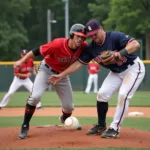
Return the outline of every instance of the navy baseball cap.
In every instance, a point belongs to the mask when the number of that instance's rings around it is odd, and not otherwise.
[[[26,49],[22,49],[24,50],[21,50],[21,54],[24,55],[26,55],[28,51]]]
[[[93,19],[89,21],[86,25],[87,36],[89,36],[93,35],[97,33],[101,25],[99,21],[95,19]]]

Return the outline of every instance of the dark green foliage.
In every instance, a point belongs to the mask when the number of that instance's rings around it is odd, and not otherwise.
[[[52,39],[60,37],[65,37],[65,3],[61,0],[7,0],[3,1],[1,0],[0,3],[0,51],[1,53],[0,58],[0,62],[5,60],[9,61],[13,60],[14,61],[20,57],[20,49],[24,48],[31,49],[39,46],[47,42],[47,10],[50,9],[54,14],[57,23],[51,24],[52,30]],[[150,1],[148,0],[93,0],[69,0],[69,28],[75,23],[80,23],[85,24],[89,19],[94,18],[99,19],[106,30],[116,30],[124,32],[131,35],[138,39],[143,39],[143,44],[147,44],[142,46],[146,49],[146,56],[148,60],[150,57],[148,51],[150,51],[150,47],[148,43],[150,43],[150,16],[149,18],[150,10]]]
[[[17,58],[18,50],[20,53],[20,48],[26,43],[28,42],[27,34],[25,29],[23,25],[23,18],[26,13],[28,13],[28,12],[30,8],[30,3],[29,5],[30,0],[25,0],[27,1],[21,0],[6,0],[4,1],[0,1],[0,41],[0,49],[1,53],[0,57],[0,61],[5,60],[13,60],[13,56],[15,58]]]

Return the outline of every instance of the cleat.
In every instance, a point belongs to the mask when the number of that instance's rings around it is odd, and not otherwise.
[[[66,119],[63,118],[63,115],[59,117],[60,122],[61,122],[63,125]]]
[[[65,120],[72,115],[70,114],[72,113],[67,114],[63,112],[63,115],[60,116],[59,119],[62,124],[64,124]]]
[[[86,134],[89,135],[101,135],[103,131],[107,130],[106,129],[106,126],[102,126],[97,124],[95,125],[94,126],[94,127],[88,130]]]
[[[25,125],[24,124],[21,128],[21,131],[18,137],[19,139],[23,139],[27,138],[27,135],[29,130],[29,126]]]
[[[119,138],[120,136],[119,132],[114,130],[113,128],[109,128],[109,129],[105,131],[101,134],[101,138]]]
[[[41,106],[36,108],[38,110],[42,110],[44,108]]]

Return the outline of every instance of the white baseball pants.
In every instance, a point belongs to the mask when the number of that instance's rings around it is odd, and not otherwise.
[[[128,67],[124,72],[120,73],[116,73],[110,72],[104,81],[101,87],[98,92],[97,99],[99,101],[108,102],[108,101],[112,96],[115,92],[119,91],[118,97],[118,101],[115,114],[114,115],[113,121],[110,126],[112,128],[119,132],[120,128],[120,127],[124,119],[125,115],[128,110],[130,100],[139,86],[143,79],[145,74],[145,68],[143,62],[138,58],[137,58],[132,66],[128,66]]]
[[[24,86],[31,94],[32,90],[33,83],[32,82],[29,78],[27,78],[23,80],[18,78],[19,77],[14,76],[13,82],[12,83],[8,91],[5,95],[0,104],[0,107],[5,107],[8,103],[10,100],[12,95],[22,86]],[[41,107],[41,103],[40,101],[37,105],[37,107]]]
[[[87,85],[85,92],[85,93],[89,93],[91,89],[92,85],[93,82],[94,87],[93,92],[96,93],[98,92],[98,74],[89,74]]]

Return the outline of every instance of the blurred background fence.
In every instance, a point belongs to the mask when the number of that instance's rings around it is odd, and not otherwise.
[[[0,91],[8,91],[9,88],[14,76],[13,71],[13,63],[15,62],[1,62],[0,65],[1,78],[0,79]],[[73,90],[78,91],[84,91],[87,83],[88,74],[87,70],[87,66],[85,66],[76,72],[70,75],[71,82],[72,84]],[[146,74],[144,79],[138,90],[145,91],[146,91],[150,90],[150,76],[149,78],[150,72],[150,62],[149,60],[145,60],[144,62],[146,69]],[[99,87],[100,87],[104,79],[108,73],[108,70],[102,67],[101,66],[101,71],[99,73],[99,78],[98,83]],[[23,91],[27,89],[21,88],[18,90]],[[40,63],[37,61],[34,63],[37,65]],[[34,81],[34,77],[32,75],[31,80]]]

